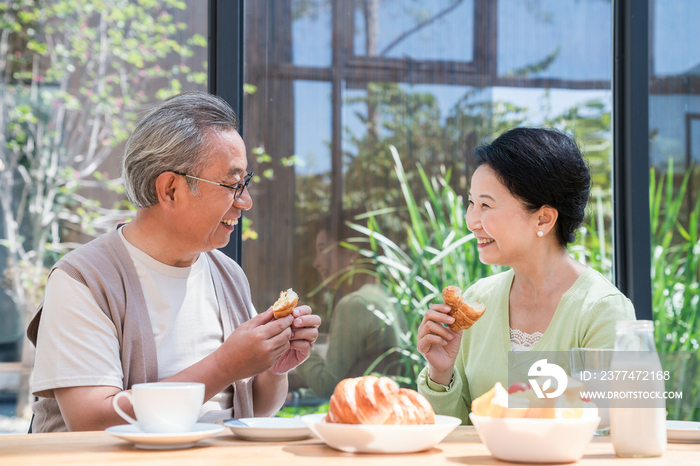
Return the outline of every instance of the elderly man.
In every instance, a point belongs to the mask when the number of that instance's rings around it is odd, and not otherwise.
[[[33,390],[39,400],[35,403],[33,431],[98,430],[124,423],[111,406],[113,396],[139,382],[203,382],[206,387],[205,401],[199,422],[211,422],[232,417],[272,416],[283,404],[287,390],[287,372],[308,358],[321,319],[307,306],[298,306],[290,316],[275,320],[271,309],[258,315],[252,304],[248,282],[240,266],[216,249],[226,245],[243,212],[253,206],[246,187],[249,181],[245,146],[238,132],[238,121],[232,109],[220,98],[203,93],[185,93],[162,102],[142,119],[127,142],[122,168],[127,196],[138,209],[134,220],[67,254],[51,269],[44,299],[27,332],[37,347]],[[132,407],[122,399],[121,408],[133,415]]]

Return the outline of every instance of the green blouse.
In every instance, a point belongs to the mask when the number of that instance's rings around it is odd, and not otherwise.
[[[588,268],[563,295],[546,330],[538,342],[530,350],[514,355],[511,350],[509,319],[509,294],[515,273],[511,270],[478,281],[464,293],[466,299],[486,304],[486,312],[471,328],[463,332],[460,350],[455,365],[452,382],[448,388],[429,380],[427,366],[420,374],[417,382],[419,391],[430,401],[436,413],[460,417],[463,424],[467,424],[472,400],[487,392],[499,381],[508,388],[509,364],[512,370],[526,373],[531,364],[537,359],[559,355],[557,362],[569,373],[568,352],[570,348],[613,348],[615,339],[615,322],[619,320],[636,320],[632,303],[604,277],[594,269]]]

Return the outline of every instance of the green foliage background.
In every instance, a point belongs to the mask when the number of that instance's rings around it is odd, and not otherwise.
[[[195,50],[206,49],[207,39],[194,33],[184,44],[179,36],[188,27],[184,22],[175,20],[174,12],[186,8],[185,2],[176,0],[88,0],[39,1],[35,0],[1,0],[0,5],[0,69],[2,80],[0,84],[0,179],[1,238],[8,257],[6,274],[12,285],[7,289],[18,307],[37,303],[39,296],[29,297],[25,291],[33,289],[45,272],[44,266],[50,266],[66,248],[62,243],[69,231],[92,234],[111,227],[120,209],[128,209],[128,202],[105,208],[96,200],[82,195],[82,188],[102,188],[122,193],[120,179],[98,170],[100,166],[129,135],[141,113],[155,101],[181,92],[184,87],[206,86],[206,62],[190,66]],[[106,216],[112,219],[112,223],[100,224],[95,221]]]

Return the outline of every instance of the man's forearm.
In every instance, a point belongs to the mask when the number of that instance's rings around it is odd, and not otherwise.
[[[122,390],[115,387],[103,386],[80,386],[55,389],[54,393],[64,420],[69,431],[83,431],[102,430],[115,425],[126,424],[126,421],[119,416],[114,409],[112,403],[113,397]],[[120,408],[132,417],[135,417],[132,406],[127,400],[122,398],[119,402]]]
[[[104,430],[105,428],[126,423],[114,410],[112,406],[112,398],[122,390],[115,387],[99,386],[85,386],[81,387],[71,387],[54,390],[61,412],[69,430],[73,431],[96,430]],[[209,400],[235,381],[230,379],[230,375],[225,374],[218,368],[215,356],[212,354],[195,364],[172,376],[159,382],[199,382],[205,384],[205,401]],[[130,403],[123,398],[119,403],[121,408],[130,416],[135,417]]]
[[[233,375],[227,373],[219,365],[215,352],[200,361],[168,378],[160,382],[200,382],[205,384],[205,394],[204,401],[206,402],[222,391],[236,380]]]
[[[254,381],[253,386],[254,413],[256,417],[268,416],[272,416],[277,413],[284,403],[288,389],[288,379],[286,374],[280,375],[274,374],[269,371],[265,371],[257,376]]]

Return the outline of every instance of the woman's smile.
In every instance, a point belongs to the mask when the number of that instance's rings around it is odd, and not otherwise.
[[[492,238],[477,238],[477,243],[479,248],[483,248],[495,242],[496,241]]]

